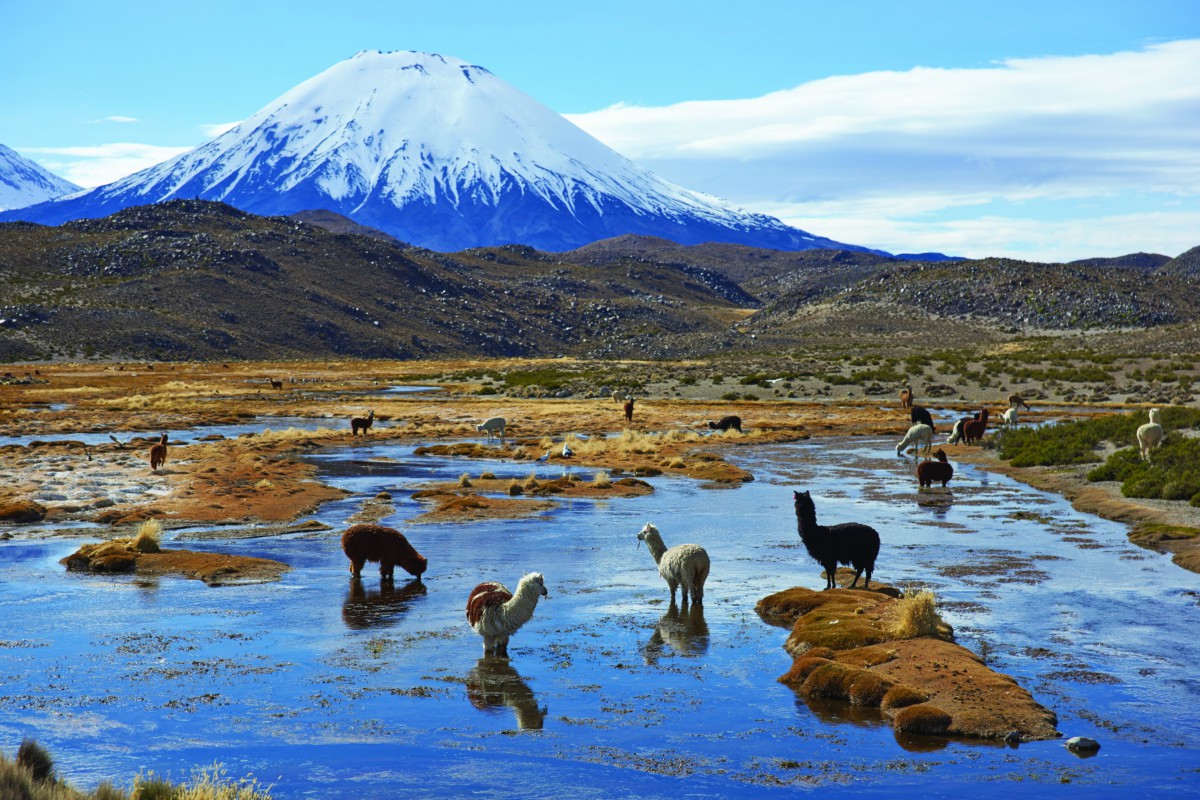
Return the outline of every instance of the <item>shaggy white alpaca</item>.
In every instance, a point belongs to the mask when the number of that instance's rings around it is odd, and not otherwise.
[[[476,586],[469,595],[466,607],[466,616],[474,631],[484,639],[484,655],[507,656],[507,645],[510,637],[532,617],[540,597],[549,596],[541,573],[529,573],[520,578],[515,594],[498,582],[485,582]]]
[[[487,432],[488,441],[490,444],[495,434],[503,443],[507,423],[505,417],[492,417],[475,426],[478,432]]]
[[[1151,451],[1160,444],[1164,436],[1164,430],[1160,423],[1160,414],[1159,409],[1150,409],[1149,414],[1149,422],[1139,427],[1136,432],[1139,447],[1140,455],[1143,460],[1149,460]]]
[[[1018,410],[1016,406],[1014,406],[1007,409],[1002,416],[1002,423],[1004,427],[1012,427],[1018,425]]]
[[[896,446],[896,452],[897,456],[901,456],[905,448],[913,444],[919,453],[922,443],[925,452],[931,452],[933,430],[930,426],[923,423],[919,423],[910,427],[901,441]]]
[[[685,606],[689,601],[689,595],[692,602],[698,604],[703,603],[703,588],[710,570],[710,560],[706,551],[697,544],[683,544],[667,549],[656,526],[648,522],[637,535],[639,542],[645,542],[658,567],[660,576],[667,582],[671,593],[671,603],[675,604],[675,595],[677,587],[682,586],[682,602]]]

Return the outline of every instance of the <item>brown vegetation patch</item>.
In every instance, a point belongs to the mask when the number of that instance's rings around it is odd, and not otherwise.
[[[278,580],[291,567],[280,562],[266,559],[217,553],[176,550],[152,552],[138,552],[133,538],[121,538],[100,543],[82,546],[78,551],[60,561],[70,571],[112,572],[135,572],[139,575],[177,574],[189,578],[201,580],[210,585],[241,583],[258,583]]]
[[[557,506],[554,502],[542,500],[485,497],[474,493],[459,494],[438,491],[430,494],[423,493],[423,500],[432,499],[438,503],[436,507],[414,518],[412,523],[431,523],[466,522],[490,519],[513,519],[534,516],[544,513]]]
[[[920,591],[899,599],[877,591],[836,589],[819,592],[795,587],[760,600],[755,610],[766,620],[777,625],[791,622],[792,630],[784,647],[794,657],[792,668],[779,679],[807,699],[839,699],[857,705],[881,708],[898,732],[999,739],[1014,730],[1027,739],[1056,738],[1056,717],[1009,677],[992,671],[977,656],[953,642],[952,632],[931,608],[932,596]]]

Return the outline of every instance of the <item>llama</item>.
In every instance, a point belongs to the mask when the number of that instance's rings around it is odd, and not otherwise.
[[[869,584],[880,546],[879,532],[869,526],[859,523],[843,523],[832,526],[823,526],[816,523],[815,507],[809,492],[793,492],[799,535],[810,556],[824,567],[827,582],[825,590],[836,588],[836,570],[839,563],[854,566],[855,576],[849,588],[855,588],[859,577],[865,570],[866,576],[865,588],[869,590]]]
[[[505,418],[497,416],[486,419],[484,422],[475,426],[477,432],[486,432],[490,444],[495,433],[502,443],[504,439],[507,424]]]
[[[1020,407],[1026,410],[1031,410],[1026,401],[1018,394],[1013,393],[1008,396],[1007,401],[1010,408],[1016,408]]]
[[[374,418],[374,413],[371,409],[366,417],[355,417],[350,420],[352,431],[352,436],[357,436],[360,430],[365,438],[368,430],[372,427]]]
[[[168,437],[166,433],[162,433],[159,442],[151,447],[149,457],[150,463],[152,470],[156,470],[165,464],[167,452],[167,447]]]
[[[272,378],[268,378],[269,381],[273,389],[280,390],[283,386],[282,380],[276,380]]]
[[[951,444],[957,444],[963,439],[965,425],[971,421],[980,419],[982,412],[977,412],[969,417],[963,417],[956,421],[946,443]]]
[[[931,415],[926,407],[918,405],[912,405],[910,411],[910,420],[912,424],[924,424],[929,426],[932,432],[936,432],[936,428]]]
[[[418,579],[427,570],[427,559],[415,550],[403,535],[395,529],[375,524],[356,524],[347,529],[341,537],[342,547],[350,562],[350,572],[356,578],[360,577],[365,562],[379,562],[381,581],[394,581],[394,566],[398,565]]]
[[[715,422],[711,421],[707,421],[707,427],[711,430],[717,430],[725,432],[732,428],[742,434],[741,417],[734,415],[728,415]]]
[[[907,385],[899,391],[899,397],[902,408],[912,408],[914,398],[913,391],[910,385]]]
[[[981,442],[986,429],[989,417],[989,411],[985,408],[980,411],[979,417],[964,424],[963,429],[963,442],[969,444],[976,442]]]
[[[625,418],[627,423],[632,423],[633,417],[635,399],[631,395],[626,401],[624,405],[624,410]]]
[[[1160,445],[1164,437],[1164,430],[1160,422],[1160,410],[1156,408],[1149,411],[1149,422],[1140,426],[1136,432],[1141,460],[1150,460],[1150,454],[1153,449]]]
[[[940,448],[933,454],[937,460],[926,460],[918,464],[916,472],[920,488],[932,487],[933,482],[938,481],[944,488],[953,476],[953,467],[949,464],[945,451]]]
[[[1018,413],[1018,409],[1016,406],[1012,406],[1004,411],[1002,415],[1002,423],[1003,427],[1014,427],[1019,424]]]
[[[923,423],[918,423],[910,427],[903,438],[896,446],[897,457],[902,456],[904,450],[910,445],[914,446],[915,451],[919,452],[922,448],[928,453],[931,449],[932,444],[933,430],[930,426]]]
[[[540,597],[549,596],[541,573],[529,573],[520,578],[515,594],[498,582],[485,582],[476,586],[469,595],[466,607],[466,617],[473,630],[484,639],[484,655],[507,656],[508,639],[532,617]]]
[[[708,554],[701,546],[694,544],[679,545],[667,549],[657,528],[649,521],[637,535],[639,543],[644,541],[658,567],[660,576],[666,581],[670,589],[672,606],[676,601],[675,596],[677,587],[682,586],[682,605],[688,605],[689,597],[694,604],[703,603],[703,588],[710,570],[710,560]]]

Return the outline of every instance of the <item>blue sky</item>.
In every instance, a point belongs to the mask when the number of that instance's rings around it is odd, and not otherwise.
[[[326,2],[34,2],[0,0],[0,142],[78,183],[96,186],[200,144],[222,127],[250,115],[286,90],[363,49],[418,50],[452,55],[479,64],[664,177],[832,238],[899,252],[931,251],[1053,260],[1148,251],[1174,255],[1200,243],[1200,3],[1191,0],[962,2],[855,0],[811,2],[601,2],[361,2],[337,8]]]

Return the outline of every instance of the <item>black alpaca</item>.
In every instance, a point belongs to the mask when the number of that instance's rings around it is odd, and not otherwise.
[[[856,570],[854,579],[848,588],[855,588],[860,575],[865,571],[866,575],[865,588],[869,589],[869,584],[880,545],[879,533],[869,526],[859,523],[844,523],[832,526],[817,525],[815,507],[809,492],[794,492],[794,499],[800,537],[811,557],[821,564],[826,572],[827,584],[825,589],[836,588],[836,568],[839,563],[852,566]]]
[[[926,424],[936,433],[936,428],[933,422],[930,412],[923,406],[917,405],[913,405],[910,410],[910,417],[912,424]]]

